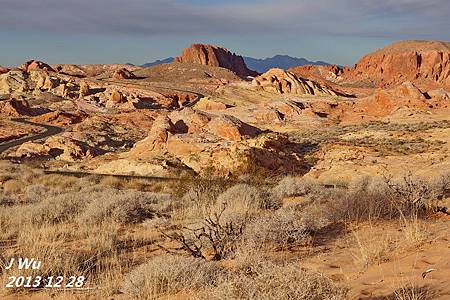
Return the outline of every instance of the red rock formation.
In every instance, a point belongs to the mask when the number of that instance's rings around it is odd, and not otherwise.
[[[184,49],[181,56],[175,59],[176,62],[190,63],[206,65],[225,68],[230,70],[240,76],[246,77],[247,76],[255,76],[259,73],[248,69],[242,57],[235,54],[224,48],[211,45],[197,44],[193,44],[188,48]]]
[[[34,60],[30,60],[23,64],[20,68],[21,69],[24,71],[29,72],[35,70],[39,70],[50,71],[54,72],[54,69],[49,65],[41,61]]]
[[[450,43],[446,42],[432,41],[406,41],[395,43],[387,47],[378,50],[363,57],[346,76],[350,79],[370,81],[379,87],[390,86],[409,81],[424,84],[450,85]]]
[[[116,70],[113,74],[112,78],[119,80],[126,79],[136,79],[136,76],[130,71],[124,68],[123,68]]]
[[[0,66],[0,74],[2,74],[6,73],[10,71],[10,69],[5,67]]]

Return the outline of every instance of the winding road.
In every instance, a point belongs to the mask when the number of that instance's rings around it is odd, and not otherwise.
[[[26,142],[38,140],[46,138],[60,133],[64,131],[64,129],[60,127],[49,125],[37,123],[29,121],[25,118],[14,118],[10,121],[40,127],[45,129],[45,131],[38,133],[34,135],[28,136],[23,137],[6,142],[0,143],[0,154],[8,149],[13,147],[18,146]]]

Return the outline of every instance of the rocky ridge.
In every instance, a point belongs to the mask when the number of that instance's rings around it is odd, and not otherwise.
[[[198,44],[193,44],[188,48],[184,49],[181,56],[175,58],[175,62],[188,63],[199,64],[211,66],[220,67],[228,69],[232,71],[238,75],[243,77],[250,76],[255,76],[259,73],[249,70],[246,65],[242,57],[235,54],[224,48],[212,45]]]

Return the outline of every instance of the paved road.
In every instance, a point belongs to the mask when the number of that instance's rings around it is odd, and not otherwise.
[[[26,124],[41,127],[45,129],[45,131],[35,134],[36,135],[27,136],[13,140],[2,143],[0,143],[0,153],[1,153],[12,147],[18,146],[26,142],[38,140],[46,138],[50,136],[58,134],[64,131],[64,129],[60,127],[36,123],[29,121],[24,118],[15,118],[10,120],[14,122]]]

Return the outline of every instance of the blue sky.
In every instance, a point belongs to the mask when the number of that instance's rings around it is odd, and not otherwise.
[[[40,59],[50,63],[132,63],[139,64],[179,54],[183,48],[194,42],[212,43],[224,46],[239,54],[256,57],[266,57],[278,54],[284,54],[316,60],[323,60],[340,64],[354,64],[360,56],[377,48],[383,47],[393,41],[407,39],[425,39],[450,40],[450,19],[447,14],[450,10],[450,0],[250,0],[245,1],[201,0],[0,0],[0,65],[17,65],[30,58]]]

